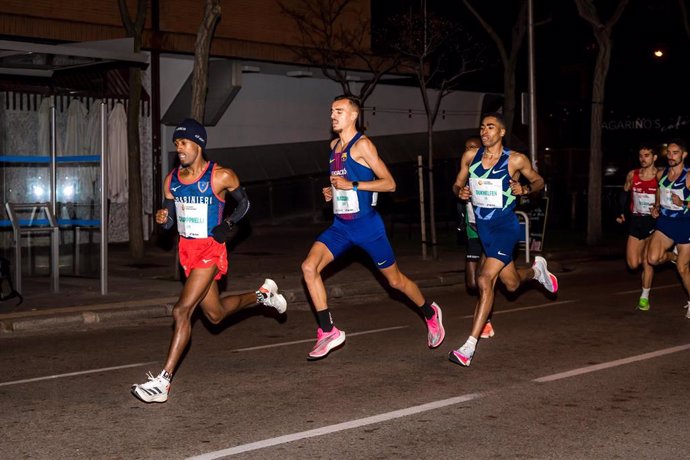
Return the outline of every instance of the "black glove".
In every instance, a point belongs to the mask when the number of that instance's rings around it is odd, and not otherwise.
[[[224,243],[230,239],[234,232],[233,231],[234,226],[233,221],[225,220],[212,229],[212,238],[219,243]]]

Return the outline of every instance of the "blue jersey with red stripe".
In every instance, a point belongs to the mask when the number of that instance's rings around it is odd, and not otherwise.
[[[177,225],[180,235],[187,238],[204,238],[212,235],[212,229],[222,221],[225,201],[214,193],[212,185],[212,176],[215,163],[209,160],[203,173],[198,179],[191,182],[184,182],[179,175],[179,166],[171,172],[169,191],[173,195],[177,212]]]
[[[331,175],[343,177],[350,181],[371,181],[375,179],[375,175],[371,169],[359,163],[351,158],[350,153],[351,148],[362,136],[362,132],[358,132],[354,136],[341,152],[337,152],[336,149],[340,144],[340,140],[335,144],[330,153],[329,166]],[[359,212],[341,214],[337,214],[336,218],[347,220],[352,220],[367,216],[375,211],[374,207],[376,198],[376,192],[357,190],[356,192],[359,204]]]

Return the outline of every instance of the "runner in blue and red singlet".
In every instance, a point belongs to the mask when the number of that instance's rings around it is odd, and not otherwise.
[[[249,200],[234,171],[207,160],[204,155],[207,137],[205,128],[194,119],[186,119],[173,132],[173,140],[181,163],[164,180],[164,207],[156,212],[156,222],[168,230],[176,224],[179,235],[179,259],[187,277],[181,295],[173,308],[174,330],[167,358],[162,371],[155,377],[149,373],[149,381],[133,385],[130,390],[134,396],[147,403],[167,401],[172,376],[191,337],[191,317],[198,305],[211,323],[218,324],[230,315],[251,305],[261,304],[275,308],[280,314],[285,312],[287,304],[273,280],[267,278],[261,287],[255,291],[220,298],[217,282],[228,270],[226,240],[230,237],[233,226],[243,218],[249,209]],[[224,220],[223,216],[226,194],[236,201],[237,205],[229,217]]]
[[[375,208],[378,192],[394,192],[396,185],[390,172],[378,154],[373,142],[355,128],[361,108],[354,97],[336,97],[331,106],[331,117],[332,129],[337,135],[330,145],[330,186],[323,189],[324,199],[333,203],[334,223],[318,237],[302,265],[303,275],[316,311],[318,326],[316,343],[306,359],[313,360],[322,358],[345,342],[345,332],[335,327],[327,305],[326,290],[321,277],[322,270],[336,258],[355,245],[367,252],[392,287],[399,290],[418,306],[426,319],[428,346],[434,348],[440,345],[445,335],[440,306],[426,300],[415,283],[399,270],[381,218]]]

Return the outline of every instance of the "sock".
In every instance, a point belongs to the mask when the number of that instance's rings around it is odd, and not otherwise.
[[[476,349],[477,339],[471,336],[467,338],[467,340],[463,346],[471,352],[473,353]]]
[[[317,319],[319,326],[323,332],[330,332],[333,328],[333,321],[330,312],[327,308],[321,311],[317,311]]]
[[[421,308],[423,314],[426,319],[429,320],[434,316],[435,312],[435,310],[431,307],[431,303],[425,300],[424,304],[419,307],[420,308]]]
[[[641,298],[643,298],[648,299],[651,288],[644,288],[642,289]]]
[[[256,294],[257,302],[258,303],[262,303],[268,298],[268,294],[264,293],[259,290],[258,290],[254,293]]]
[[[163,370],[160,375],[164,378],[170,382],[172,378],[172,375],[165,370]]]

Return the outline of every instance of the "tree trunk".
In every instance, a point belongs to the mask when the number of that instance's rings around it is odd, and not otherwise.
[[[127,132],[128,154],[128,221],[130,255],[137,260],[143,259],[144,255],[143,220],[143,205],[141,171],[141,161],[139,131],[139,120],[141,89],[141,69],[130,68],[129,80],[130,97],[127,109]]]
[[[139,131],[139,121],[141,90],[141,72],[139,68],[131,67],[128,80],[129,88],[127,114],[128,173],[128,226],[130,255],[138,261],[144,258],[143,219],[143,205],[141,173],[141,161]],[[147,0],[138,0],[136,17],[134,21],[130,18],[125,0],[119,0],[118,5],[122,21],[128,35],[133,38],[133,51],[139,54],[141,47],[143,30],[145,22],[147,6]]]
[[[603,156],[602,141],[603,106],[606,78],[609,68],[611,53],[611,39],[603,33],[597,36],[599,51],[596,61],[592,94],[590,147],[588,197],[587,245],[598,245],[602,239],[602,226],[601,222],[602,204],[601,196],[602,192],[602,160]]]
[[[433,166],[434,162],[433,147],[433,120],[428,116],[427,140],[428,156],[428,166],[429,200],[429,213],[430,233],[432,253],[432,259],[434,260],[438,259],[436,243],[437,242],[436,235],[435,203],[434,192],[434,170]]]
[[[208,64],[210,49],[210,45],[213,35],[215,27],[221,15],[221,11],[220,0],[206,0],[206,6],[203,20],[198,29],[195,45],[195,53],[192,83],[191,117],[204,125],[205,104],[207,92],[208,80]]]

